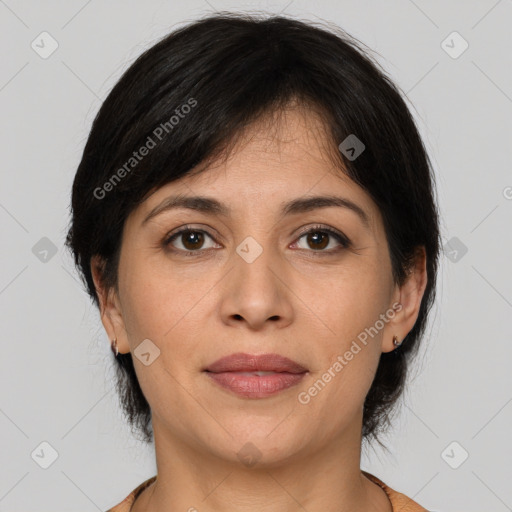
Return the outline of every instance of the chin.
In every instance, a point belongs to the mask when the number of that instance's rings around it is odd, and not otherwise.
[[[238,424],[236,430],[226,428],[233,435],[225,438],[216,445],[216,454],[221,457],[250,468],[256,467],[265,468],[277,467],[299,455],[304,449],[304,433],[298,433],[295,437],[289,426],[283,427],[282,418],[271,419],[267,418],[259,425],[245,421]]]

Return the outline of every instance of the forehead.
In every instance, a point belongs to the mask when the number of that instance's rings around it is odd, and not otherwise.
[[[325,124],[316,112],[298,108],[291,108],[283,111],[269,113],[247,127],[225,153],[215,161],[203,162],[181,179],[167,184],[153,192],[138,209],[137,217],[144,218],[161,202],[171,195],[204,196],[214,197],[220,202],[229,206],[230,214],[250,210],[254,213],[267,209],[276,209],[294,198],[331,195],[342,196],[361,206],[366,211],[372,227],[378,214],[376,206],[369,195],[346,175],[332,151],[339,151],[328,135]]]

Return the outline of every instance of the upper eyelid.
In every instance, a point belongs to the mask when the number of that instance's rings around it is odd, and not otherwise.
[[[225,239],[222,235],[212,228],[207,229],[200,227],[195,227],[187,224],[181,227],[171,231],[166,235],[165,234],[164,240],[168,240],[175,236],[183,233],[184,232],[193,231],[200,232],[204,233],[209,236],[213,239],[213,238],[217,237],[221,239]],[[216,235],[210,233],[209,230],[212,230]]]

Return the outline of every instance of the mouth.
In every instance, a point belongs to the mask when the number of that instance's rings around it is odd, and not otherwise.
[[[276,394],[298,384],[308,372],[307,368],[288,358],[275,354],[252,355],[241,353],[236,353],[218,360],[211,364],[203,370],[209,378],[224,389],[244,398],[265,398]]]

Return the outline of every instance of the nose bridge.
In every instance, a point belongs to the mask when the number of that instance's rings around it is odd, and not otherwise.
[[[261,243],[252,236],[247,236],[236,248],[236,255],[233,256],[235,267],[235,278],[239,287],[245,288],[246,296],[253,288],[256,293],[270,293],[277,286],[274,267],[279,265],[274,256],[275,252],[271,246],[268,237],[264,240],[259,236]]]

